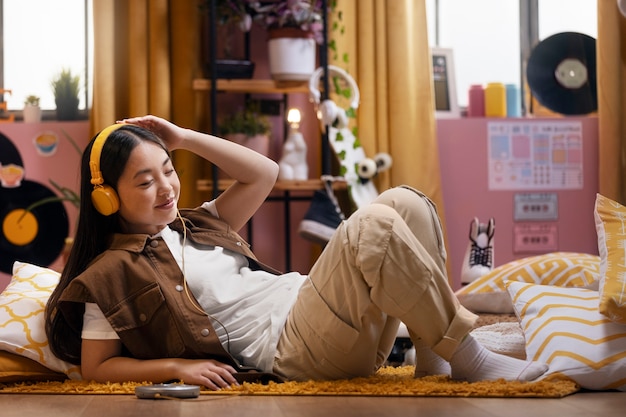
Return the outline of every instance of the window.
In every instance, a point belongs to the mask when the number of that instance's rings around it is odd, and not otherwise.
[[[5,94],[4,98],[10,111],[21,111],[26,96],[35,95],[40,97],[40,106],[45,110],[52,110],[56,108],[51,83],[53,77],[63,69],[70,69],[73,74],[80,75],[81,87],[79,109],[84,110],[88,107],[90,93],[89,80],[90,76],[91,58],[88,51],[91,51],[91,0],[0,0],[1,24],[3,54],[0,58],[0,84],[4,89],[11,90],[12,94]]]
[[[524,51],[521,39],[544,39],[553,34],[568,31],[584,33],[594,38],[597,38],[597,2],[590,0],[471,0],[427,0],[428,24],[430,44],[437,47],[452,48],[454,56],[458,102],[461,107],[467,107],[469,86],[473,84],[485,84],[492,82],[513,83],[522,86],[523,78],[521,56],[527,56],[531,51]],[[527,17],[532,21],[530,25],[522,25],[521,9],[532,9],[537,11]],[[524,27],[538,27],[538,33],[534,34],[528,32]]]
[[[557,33],[566,32],[577,32],[585,34],[597,39],[597,1],[583,0],[539,0],[538,5],[538,21],[539,39],[542,40]]]

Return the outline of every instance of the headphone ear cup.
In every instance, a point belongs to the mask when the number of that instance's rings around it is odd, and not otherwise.
[[[348,124],[348,118],[345,110],[339,107],[331,100],[324,100],[320,105],[318,109],[318,116],[321,122],[322,126],[331,126],[340,129],[346,127]]]
[[[111,215],[118,211],[120,205],[118,196],[114,189],[108,185],[104,184],[95,188],[94,189],[91,194],[92,203],[98,212],[105,216]]]
[[[337,129],[341,129],[347,127],[348,123],[348,118],[346,113],[344,109],[340,108],[337,108],[337,110],[335,120],[333,126],[337,128]]]
[[[325,100],[319,105],[318,112],[318,117],[323,127],[324,126],[332,126],[335,121],[338,109],[335,103],[331,100]]]

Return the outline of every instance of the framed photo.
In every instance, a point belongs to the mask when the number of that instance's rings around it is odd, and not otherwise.
[[[460,117],[460,110],[458,104],[454,62],[452,49],[446,48],[432,47],[431,51],[433,74],[434,90],[435,94],[436,114],[436,118],[453,118]]]

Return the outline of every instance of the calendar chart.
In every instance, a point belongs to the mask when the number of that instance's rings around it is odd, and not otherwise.
[[[583,189],[583,146],[582,125],[580,121],[515,121],[513,122],[490,122],[487,127],[488,139],[488,173],[490,190],[512,190]]]

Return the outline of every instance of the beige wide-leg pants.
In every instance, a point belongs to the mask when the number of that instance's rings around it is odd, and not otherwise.
[[[290,380],[325,379],[337,379],[371,375],[383,364],[392,348],[400,321],[405,323],[414,341],[420,338],[445,360],[450,358],[460,342],[471,330],[477,317],[460,305],[448,283],[445,264],[446,257],[441,226],[435,205],[425,195],[409,187],[398,187],[384,191],[372,204],[358,210],[339,226],[310,272],[289,315],[278,345],[274,363],[274,372]]]

